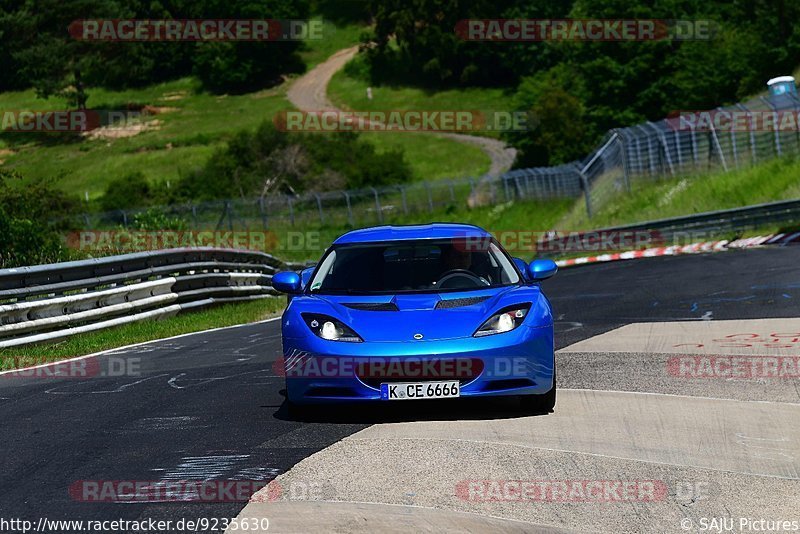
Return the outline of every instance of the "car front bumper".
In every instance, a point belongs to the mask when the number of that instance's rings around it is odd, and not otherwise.
[[[380,384],[386,382],[428,382],[459,379],[461,397],[544,394],[552,389],[554,368],[553,325],[537,327],[523,325],[510,332],[483,337],[397,342],[366,342],[356,343],[329,341],[314,337],[283,339],[284,359],[283,364],[289,400],[296,404],[381,401]]]

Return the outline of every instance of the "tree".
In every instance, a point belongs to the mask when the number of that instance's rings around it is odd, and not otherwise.
[[[521,83],[515,99],[517,109],[527,111],[530,118],[529,123],[533,128],[529,131],[515,132],[508,132],[505,137],[519,149],[516,165],[522,167],[541,166],[564,163],[583,157],[591,148],[591,142],[596,136],[595,125],[588,121],[588,117],[583,103],[584,91],[569,69],[561,68],[544,72],[536,76],[525,78]]]
[[[21,0],[0,0],[0,66],[4,74],[0,84],[0,90],[34,87],[39,96],[61,95],[78,104],[77,72],[85,86],[120,89],[147,85],[195,73],[207,89],[215,92],[244,91],[265,87],[279,82],[283,74],[300,71],[303,67],[298,55],[299,42],[141,42],[87,41],[75,38],[66,30],[78,19],[147,19],[151,20],[257,18],[263,19],[308,18],[307,0],[237,0],[229,3],[219,0],[161,0]]]

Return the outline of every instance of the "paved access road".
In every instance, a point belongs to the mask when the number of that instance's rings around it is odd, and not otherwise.
[[[510,402],[407,405],[375,409],[325,411],[311,421],[290,421],[283,405],[282,380],[272,367],[281,354],[278,321],[180,337],[101,355],[87,368],[108,374],[109,366],[129,371],[126,376],[0,378],[0,438],[4,453],[0,460],[0,519],[192,519],[260,515],[273,519],[271,531],[407,527],[418,530],[449,524],[453,529],[531,531],[538,527],[585,531],[680,531],[679,519],[747,514],[768,519],[798,511],[800,488],[800,381],[796,379],[685,379],[668,372],[669,358],[689,354],[726,354],[732,338],[742,353],[754,355],[799,354],[796,349],[771,346],[768,335],[800,331],[798,316],[800,246],[602,264],[565,270],[545,284],[558,316],[559,403],[555,415],[521,418]],[[315,502],[291,499],[302,495],[285,491],[273,502],[258,504],[183,502],[116,503],[87,502],[86,481],[265,481],[276,477],[282,488],[321,487]],[[458,484],[471,480],[654,480],[665,485],[667,494],[655,502],[597,503],[555,502],[487,502],[464,499]],[[742,344],[745,333],[760,336]]]
[[[299,109],[303,111],[317,111],[332,110],[341,111],[327,98],[327,86],[334,75],[351,59],[358,53],[359,46],[354,46],[337,52],[324,62],[318,65],[295,81],[287,92],[287,98]],[[476,146],[487,154],[491,161],[487,176],[498,176],[509,170],[513,164],[516,157],[516,149],[497,139],[487,137],[447,132],[438,132],[434,133],[421,131],[422,134],[433,135]]]

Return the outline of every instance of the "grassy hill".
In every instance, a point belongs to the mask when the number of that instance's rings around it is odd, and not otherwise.
[[[200,166],[237,131],[256,128],[260,123],[291,107],[285,95],[291,79],[276,87],[245,95],[214,95],[202,92],[194,78],[185,78],[136,90],[112,91],[96,88],[88,88],[90,108],[98,110],[149,110],[148,114],[135,117],[125,127],[94,132],[89,139],[66,138],[55,134],[0,134],[0,165],[17,170],[27,179],[54,178],[59,188],[83,197],[87,192],[91,202],[101,196],[109,181],[140,171],[150,181],[164,186]],[[402,133],[364,134],[381,151],[402,148],[416,180],[482,175],[489,169],[489,157],[479,149],[446,139]],[[326,59],[336,51],[357,43],[363,28],[359,26],[336,27],[326,22],[325,31],[326,39],[307,41],[301,56],[310,68]],[[50,110],[66,108],[66,101],[60,98],[38,99],[32,90],[0,94],[0,110]]]
[[[429,91],[415,87],[393,86],[382,86],[372,87],[372,99],[367,99],[367,88],[371,85],[364,79],[352,76],[344,69],[334,75],[328,89],[329,96],[334,103],[344,109],[364,111],[417,110],[433,111],[448,110],[466,110],[487,113],[498,111],[507,113],[513,109],[512,101],[513,95],[507,90],[499,88],[472,88],[435,91]],[[498,132],[480,131],[475,134],[498,138]],[[357,56],[351,62],[361,61]]]

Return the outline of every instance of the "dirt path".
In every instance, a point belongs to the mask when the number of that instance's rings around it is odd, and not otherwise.
[[[358,45],[337,52],[328,59],[298,79],[288,90],[287,97],[297,108],[304,111],[339,110],[328,98],[326,93],[328,84],[335,73],[343,67],[358,51]],[[483,137],[453,133],[427,133],[476,146],[483,150],[491,159],[489,176],[498,176],[509,170],[516,156],[516,149],[507,146],[499,140]]]

